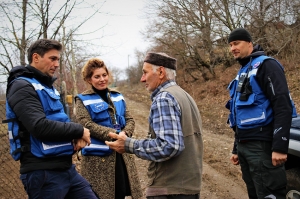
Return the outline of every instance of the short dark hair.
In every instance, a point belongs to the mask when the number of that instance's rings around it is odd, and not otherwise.
[[[40,39],[31,44],[27,51],[28,57],[28,61],[30,65],[32,62],[32,56],[35,52],[36,53],[43,57],[45,53],[46,53],[50,50],[55,49],[59,51],[63,50],[62,49],[62,44],[59,42],[55,40],[49,39]]]

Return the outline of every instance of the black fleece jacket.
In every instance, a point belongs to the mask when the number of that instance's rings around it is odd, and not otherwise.
[[[21,141],[22,145],[30,146],[30,138],[29,133],[36,138],[42,141],[71,141],[82,137],[83,133],[83,129],[82,125],[76,123],[55,121],[47,119],[37,93],[32,85],[25,80],[20,79],[13,81],[16,78],[21,76],[26,77],[33,77],[39,81],[44,86],[51,88],[55,79],[44,74],[30,65],[26,66],[17,66],[12,69],[9,74],[6,95],[7,101],[17,117],[21,130],[25,132],[26,136]],[[30,151],[22,153],[20,161],[20,173],[26,173],[35,170],[41,170],[45,169],[60,170],[68,169],[72,164],[72,155],[67,156],[43,158],[36,158]]]
[[[260,128],[246,130],[240,129],[235,129],[235,142],[233,150],[233,153],[237,153],[236,146],[236,142],[240,142],[244,141],[255,140],[272,141],[272,151],[283,153],[287,153],[288,149],[292,116],[292,106],[290,98],[289,91],[287,83],[284,72],[282,68],[276,60],[272,59],[266,59],[261,65],[258,70],[256,75],[256,79],[259,85],[267,98],[270,100],[272,109],[273,110],[274,120],[268,125],[264,127]],[[259,56],[264,55],[263,49],[258,45],[256,45],[251,55],[238,61],[243,67],[252,59]]]

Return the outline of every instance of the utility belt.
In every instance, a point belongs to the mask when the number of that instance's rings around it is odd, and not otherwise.
[[[272,141],[273,139],[273,124],[271,121],[271,123],[265,126],[248,129],[244,129],[236,128],[236,134],[237,140],[239,143],[243,143],[257,141]]]
[[[253,128],[248,129],[244,129],[238,128],[236,125],[236,130],[235,128],[237,135],[240,134],[255,134],[263,132],[268,132],[272,133],[273,131],[273,123],[271,123],[265,126]]]

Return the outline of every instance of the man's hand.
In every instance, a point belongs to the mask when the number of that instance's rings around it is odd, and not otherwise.
[[[83,139],[87,144],[88,145],[92,144],[91,143],[90,133],[89,129],[85,128],[84,129],[83,135],[81,139]]]
[[[280,153],[276,152],[272,152],[272,162],[273,166],[277,166],[282,165],[287,161],[287,154]]]
[[[109,146],[112,149],[121,154],[124,153],[125,153],[125,142],[127,137],[125,131],[124,133],[123,131],[118,134],[110,132],[108,135],[110,137],[114,140],[116,141],[105,141],[105,144]]]
[[[235,165],[239,165],[238,155],[236,154],[232,154],[232,156],[230,158],[231,162]]]
[[[78,151],[88,145],[88,144],[85,140],[81,139],[76,139],[76,141],[75,139],[73,143],[74,147],[74,150],[77,151]]]

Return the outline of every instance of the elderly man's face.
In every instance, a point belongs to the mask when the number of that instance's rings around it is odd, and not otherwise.
[[[140,81],[145,83],[145,87],[149,92],[153,92],[162,82],[160,78],[160,73],[161,71],[159,67],[157,70],[153,71],[152,65],[146,62],[144,62],[143,69],[143,74]]]

